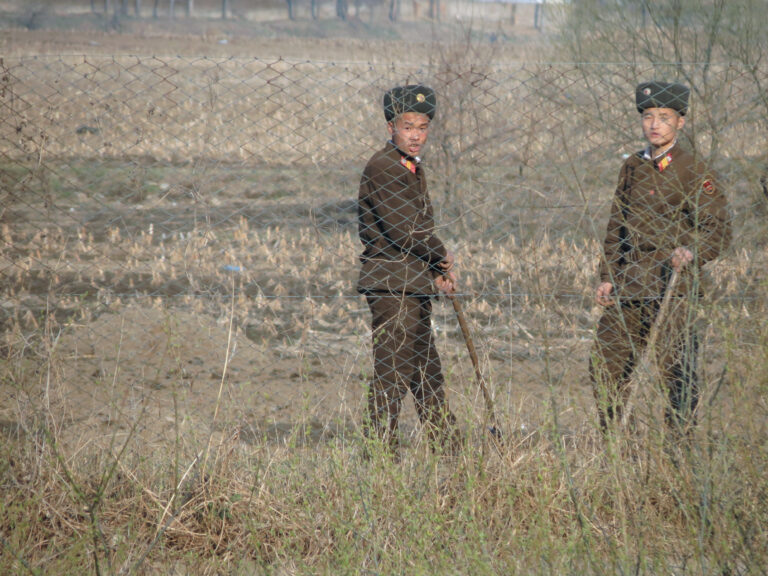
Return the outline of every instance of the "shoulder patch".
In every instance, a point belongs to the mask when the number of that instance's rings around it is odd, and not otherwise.
[[[703,181],[702,186],[702,190],[705,194],[710,195],[712,195],[715,191],[715,186],[712,180],[708,178]]]

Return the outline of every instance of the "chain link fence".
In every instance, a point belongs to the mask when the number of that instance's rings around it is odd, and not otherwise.
[[[594,304],[598,262],[618,172],[625,157],[643,147],[633,87],[647,78],[677,78],[675,68],[605,63],[502,64],[457,50],[423,65],[243,58],[50,55],[0,60],[0,251],[3,394],[1,421],[9,433],[28,434],[40,414],[54,415],[61,438],[76,444],[86,436],[110,438],[136,430],[149,445],[183,439],[191,446],[203,444],[211,431],[237,431],[244,441],[295,439],[298,423],[304,440],[358,429],[371,370],[370,312],[356,289],[361,247],[357,226],[357,197],[362,167],[389,137],[380,104],[383,93],[394,85],[422,81],[437,90],[438,110],[423,161],[440,238],[456,256],[459,292],[499,414],[509,424],[545,425],[551,407],[572,430],[595,422],[587,362],[599,308]],[[684,140],[717,168],[724,182],[734,229],[733,246],[707,269],[710,287],[696,314],[709,321],[701,337],[704,396],[712,406],[724,377],[735,382],[760,369],[749,361],[765,332],[765,197],[760,186],[766,150],[765,70],[725,64],[690,67],[693,94]],[[451,305],[437,302],[432,320],[452,402],[461,419],[482,419],[482,402]]]

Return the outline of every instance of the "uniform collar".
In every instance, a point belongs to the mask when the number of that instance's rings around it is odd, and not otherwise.
[[[399,153],[400,157],[400,164],[410,171],[412,174],[416,174],[418,168],[421,161],[420,157],[415,156],[411,156],[405,153],[396,146],[392,140],[389,140],[389,144],[393,147],[393,149]]]
[[[412,162],[417,165],[421,163],[421,158],[417,156],[411,156],[407,154],[398,148],[391,139],[387,142],[404,158]]]
[[[642,158],[645,160],[652,160],[656,168],[659,172],[663,172],[669,165],[673,161],[673,157],[676,156],[677,140],[676,138],[675,141],[665,150],[655,156],[652,156],[651,147],[650,145],[646,147],[642,154]]]

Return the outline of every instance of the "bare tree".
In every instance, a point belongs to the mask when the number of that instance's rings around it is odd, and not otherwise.
[[[696,153],[720,165],[725,175],[730,171],[740,174],[741,181],[747,181],[761,200],[768,191],[768,85],[764,66],[768,59],[768,14],[763,1],[751,0],[732,2],[725,0],[581,0],[572,6],[561,30],[565,45],[557,48],[580,64],[583,85],[589,94],[574,111],[600,118],[607,130],[618,131],[627,130],[604,104],[613,92],[631,93],[633,83],[653,79],[684,82],[691,88],[692,114],[688,117],[683,137]],[[733,157],[729,149],[729,142],[735,135],[751,141],[752,155]],[[620,55],[626,65],[607,74],[603,62],[614,55]]]
[[[187,17],[193,16],[194,12],[194,0],[186,0],[185,5],[185,12]],[[169,0],[169,19],[175,19],[175,10],[176,0]],[[153,8],[153,18],[158,19],[158,7],[160,3],[160,0],[155,0]],[[140,0],[136,0],[136,5],[137,17],[140,4]],[[223,7],[223,12],[228,8]]]
[[[227,19],[229,10],[230,10],[229,4],[230,4],[229,0],[222,0],[222,19]]]
[[[400,0],[390,0],[389,11],[389,20],[393,22],[398,21],[400,16],[401,2]]]
[[[429,0],[429,15],[430,19],[436,20],[440,20],[440,15],[441,5],[440,0]]]
[[[747,0],[736,5],[725,0],[584,0],[575,6],[563,28],[565,47],[577,62],[592,63],[604,61],[607,54],[619,54],[628,59],[627,77],[616,81],[631,84],[655,74],[662,78],[684,82],[689,85],[701,113],[688,123],[686,132],[694,144],[698,132],[706,135],[708,154],[715,155],[719,152],[724,127],[739,121],[727,105],[744,85],[731,82],[740,72],[735,69],[720,69],[725,59],[741,61],[746,65],[746,70],[754,69],[768,57],[768,43],[763,32],[768,23],[763,4]],[[587,84],[596,80],[588,75],[601,72],[591,64],[583,68]],[[763,98],[760,122],[768,120],[768,98]],[[743,109],[738,112],[743,117],[753,114],[754,110]],[[751,80],[758,83],[763,74],[758,74]],[[758,86],[760,93],[765,94],[764,86]],[[594,100],[595,107],[599,108],[600,101]]]
[[[349,6],[348,0],[336,0],[336,13],[339,18],[344,21],[348,20]]]

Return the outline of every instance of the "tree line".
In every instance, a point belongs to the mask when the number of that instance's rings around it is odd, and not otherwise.
[[[355,17],[359,17],[360,8],[365,7],[372,11],[378,5],[386,6],[388,10],[388,17],[390,21],[397,21],[400,17],[402,0],[335,0],[336,17],[346,21],[350,18],[350,3],[354,6]],[[91,0],[91,8],[92,12],[102,11],[107,14],[113,13],[125,16],[141,17],[143,0]],[[163,1],[168,2],[169,16],[172,20],[176,15],[177,4],[183,4],[186,17],[191,17],[194,13],[194,0],[148,0],[152,5],[152,17],[156,19],[159,17],[159,7]],[[438,19],[441,12],[441,0],[428,0],[427,16],[432,19]],[[221,0],[221,18],[226,19],[231,16],[231,0]],[[285,0],[287,5],[288,18],[292,20],[296,18],[296,7],[299,0]],[[311,17],[315,20],[319,18],[319,8],[320,0],[309,0]]]
[[[131,13],[130,5],[133,4],[133,15],[137,17],[141,16],[143,0],[91,0],[91,10],[96,13],[99,9],[99,5],[103,6],[103,12],[109,14],[114,10],[117,13],[127,16]],[[170,18],[174,18],[176,13],[176,3],[185,5],[185,14],[188,18],[194,14],[194,0],[167,0],[169,8],[169,12]],[[222,19],[226,19],[231,12],[230,7],[230,0],[221,0],[221,15]],[[152,0],[153,10],[153,18],[158,18],[158,9],[162,0]]]

